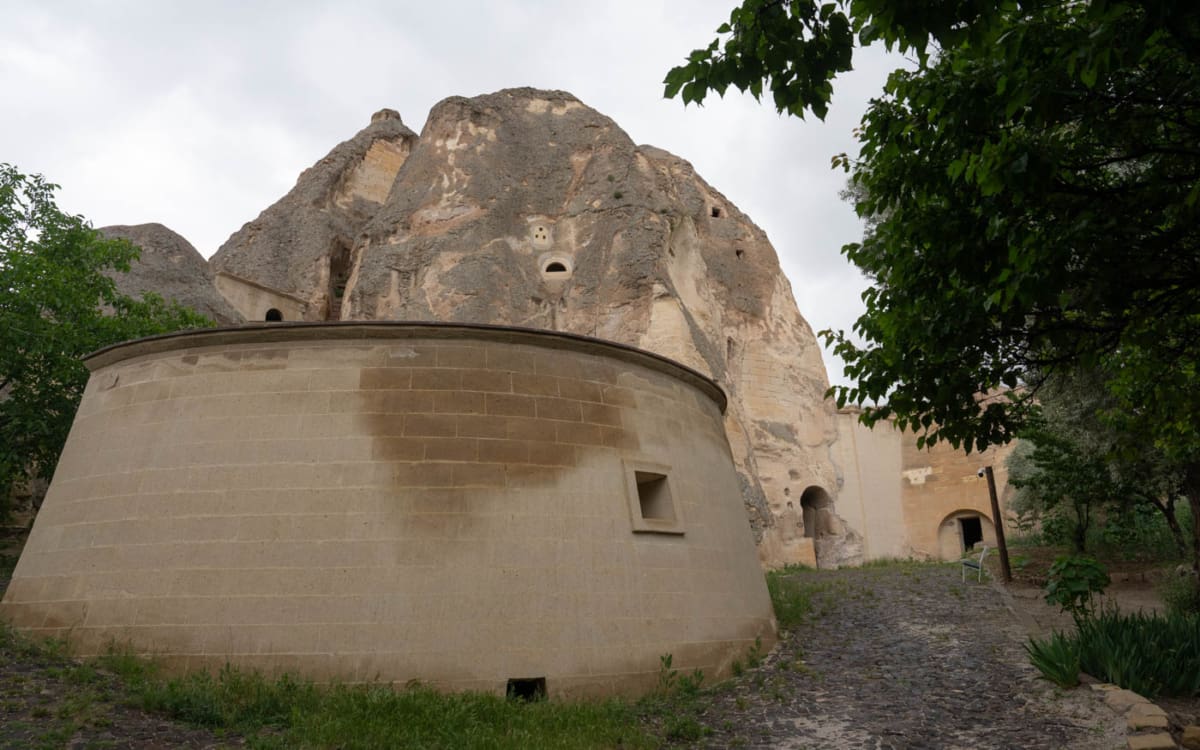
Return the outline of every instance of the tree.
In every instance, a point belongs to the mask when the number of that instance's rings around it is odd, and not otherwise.
[[[89,374],[81,358],[91,351],[123,340],[185,328],[212,326],[211,320],[150,294],[139,300],[118,293],[106,271],[127,271],[140,252],[127,241],[104,239],[81,217],[62,213],[53,201],[56,187],[37,175],[25,176],[9,164],[0,164],[0,516],[15,485],[32,477],[50,478],[67,435]]]
[[[1160,513],[1172,535],[1178,555],[1189,552],[1175,510],[1175,500],[1181,490],[1180,467],[1153,444],[1144,442],[1112,420],[1122,414],[1120,401],[1104,387],[1109,378],[1104,372],[1075,372],[1059,375],[1046,382],[1037,411],[1020,432],[1021,441],[1008,458],[1009,482],[1018,489],[1012,506],[1040,513],[1044,530],[1066,523],[1076,552],[1084,553],[1088,530],[1097,512],[1104,512],[1108,533],[1132,533],[1145,513]]]
[[[868,424],[892,415],[900,427],[917,431],[919,444],[945,440],[969,450],[1008,441],[1027,422],[1046,379],[1065,369],[1105,367],[1111,378],[1102,385],[1119,399],[1125,428],[1180,460],[1194,517],[1200,513],[1200,389],[1196,380],[1200,336],[1200,5],[1162,0],[1127,0],[904,3],[893,0],[850,0],[818,6],[810,1],[746,0],[718,32],[723,36],[667,74],[666,93],[694,103],[731,85],[759,96],[768,89],[781,112],[825,114],[835,74],[850,67],[854,33],[862,44],[878,41],[915,55],[916,70],[896,70],[862,119],[859,155],[835,160],[850,173],[857,212],[878,221],[843,251],[872,281],[854,329],[864,343],[856,346],[843,332],[823,332],[857,384],[830,390],[840,404],[860,402]],[[1200,528],[1196,525],[1193,546],[1200,570]]]

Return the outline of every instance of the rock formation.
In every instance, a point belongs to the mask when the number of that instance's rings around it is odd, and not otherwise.
[[[151,223],[131,226],[121,225],[102,227],[97,230],[106,237],[127,239],[142,249],[138,260],[132,263],[129,272],[116,272],[111,274],[120,293],[137,298],[147,292],[154,292],[168,300],[172,300],[222,324],[236,324],[244,319],[217,291],[209,266],[202,255],[183,237],[161,224]]]
[[[395,177],[416,141],[416,134],[405,126],[396,111],[384,109],[374,115],[369,126],[333,149],[329,154],[299,176],[295,188],[234,234],[210,260],[221,293],[237,301],[245,282],[292,294],[310,319],[338,319],[337,303],[349,269],[350,252],[362,229],[389,197]]]
[[[293,190],[230,238],[211,260],[221,292],[248,318],[261,320],[265,308],[271,318],[426,320],[497,323],[567,331],[630,344],[670,357],[717,379],[730,395],[726,426],[761,555],[768,564],[812,560],[813,540],[805,538],[801,498],[814,487],[835,495],[839,482],[828,451],[837,434],[831,405],[823,398],[828,382],[815,336],[801,316],[767,236],[727,199],[697,176],[689,163],[657,148],[635,145],[615,123],[565,92],[513,89],[474,98],[451,97],[435,106],[418,138],[389,109],[377,114],[369,126],[301,175]],[[840,523],[830,523],[834,536],[853,537]]]

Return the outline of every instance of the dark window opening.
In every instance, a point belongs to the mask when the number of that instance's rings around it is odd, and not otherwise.
[[[983,537],[981,519],[977,516],[972,517],[964,517],[959,519],[960,529],[962,534],[963,546],[964,551],[969,551],[976,544],[983,541]]]
[[[735,253],[736,257],[740,259],[744,256],[744,250],[739,249],[735,251]]]
[[[546,696],[546,681],[544,676],[536,678],[508,679],[506,689],[506,697],[511,700],[519,700],[530,702],[544,700]]]
[[[653,519],[671,521],[675,520],[674,508],[666,475],[648,472],[636,471],[635,477],[642,517],[646,519]]]
[[[341,316],[342,301],[345,295],[351,270],[351,256],[349,246],[339,239],[335,240],[329,256],[329,294],[326,320],[339,320]]]
[[[282,313],[278,309],[272,308],[266,312],[265,319],[266,322],[280,322],[284,319]]]
[[[556,261],[551,263],[546,266],[545,271],[547,273],[566,273],[567,270],[564,264]]]
[[[722,214],[721,208],[715,206],[711,208],[711,218],[721,218]]]

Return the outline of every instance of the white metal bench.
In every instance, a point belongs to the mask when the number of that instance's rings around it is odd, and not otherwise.
[[[965,558],[960,561],[962,568],[962,579],[965,583],[965,578],[968,568],[977,571],[978,577],[978,581],[982,582],[983,563],[989,549],[988,545],[984,545],[977,561],[971,558]]]

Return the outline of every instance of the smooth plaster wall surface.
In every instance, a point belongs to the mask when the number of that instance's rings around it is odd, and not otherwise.
[[[837,508],[850,526],[862,533],[864,559],[869,560],[909,556],[908,534],[902,504],[900,433],[889,423],[880,423],[871,428],[859,422],[857,412],[840,411],[837,415],[838,435],[832,454],[842,476],[842,486],[838,495]]]
[[[903,505],[910,542],[916,555],[955,561],[961,557],[962,549],[946,543],[945,527],[952,527],[954,534],[958,534],[956,516],[976,514],[987,520],[982,522],[984,542],[994,547],[995,540],[987,481],[977,475],[980,467],[992,465],[1002,514],[1007,507],[1010,491],[1007,485],[1006,458],[1012,447],[1004,446],[970,454],[944,443],[938,443],[928,449],[917,449],[913,437],[907,436],[902,443],[903,477]]]
[[[662,654],[673,653],[676,667],[720,677],[760,636],[769,647],[775,636],[771,607],[744,512],[714,385],[660,358],[590,340],[518,331],[454,326],[302,324],[221,330],[132,345],[99,355],[54,480],[0,609],[0,616],[36,636],[66,636],[81,654],[97,653],[113,637],[162,656],[175,668],[216,668],[228,661],[269,671],[295,670],[318,679],[407,681],[415,678],[448,688],[503,691],[507,679],[545,677],[550,695],[638,692],[655,684]],[[642,522],[631,473],[636,470],[666,473],[678,519]],[[655,524],[675,533],[634,532]]]

